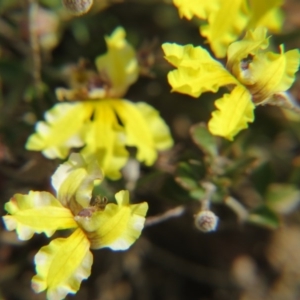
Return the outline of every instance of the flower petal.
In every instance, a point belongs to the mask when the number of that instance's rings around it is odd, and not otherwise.
[[[174,5],[177,6],[179,13],[180,17],[186,17],[189,21],[194,16],[195,16],[201,19],[207,19],[210,12],[215,10],[219,7],[217,1],[209,1],[189,0],[190,1],[182,0],[173,0]]]
[[[127,42],[125,38],[126,34],[125,30],[119,26],[111,35],[105,38],[108,50],[107,53],[100,56],[96,59],[96,63],[99,73],[105,75],[111,81],[111,85],[109,95],[112,97],[122,97],[126,92],[130,85],[136,81],[139,73],[138,64],[134,48]]]
[[[218,109],[212,113],[212,119],[208,122],[208,127],[211,133],[215,135],[221,136],[227,139],[232,140],[237,133],[243,129],[248,127],[248,122],[253,122],[254,118],[254,109],[255,107],[251,100],[251,94],[242,86],[237,86],[230,94],[226,94],[221,98],[216,101],[215,104]]]
[[[269,39],[266,35],[268,29],[260,27],[252,31],[252,30],[247,31],[245,35],[242,40],[233,43],[228,47],[227,54],[227,69],[239,78],[240,66],[242,60],[247,58],[249,55],[253,55],[257,54],[259,50],[266,49],[269,44]]]
[[[126,145],[137,147],[137,159],[142,162],[144,161],[146,165],[152,165],[155,161],[157,157],[157,149],[160,147],[162,151],[168,148],[172,145],[172,139],[168,127],[160,117],[158,111],[145,103],[139,103],[135,104],[125,100],[120,100],[111,102],[125,129],[126,137]]]
[[[82,280],[88,278],[91,272],[91,268],[93,261],[93,257],[89,249],[90,244],[83,232],[78,228],[69,238],[59,238],[54,240],[47,246],[42,247],[35,257],[35,262],[37,275],[32,278],[32,288],[38,293],[47,289],[47,299],[52,300],[57,300],[64,299],[67,294],[70,293],[75,294],[79,289]]]
[[[253,28],[262,26],[267,27],[270,31],[275,32],[280,32],[282,28],[283,20],[284,19],[283,14],[279,7],[283,5],[284,1],[282,0],[270,0],[266,1],[256,0],[250,0],[251,16],[248,24],[248,28]]]
[[[74,214],[77,214],[78,210],[89,206],[92,192],[94,185],[94,181],[99,179],[102,180],[103,178],[103,174],[100,168],[95,159],[87,163],[80,154],[76,153],[72,153],[70,156],[68,161],[58,167],[58,168],[52,177],[52,184],[57,192],[58,200],[66,207],[71,207]],[[82,207],[75,208],[71,206],[74,205],[75,207],[77,203]]]
[[[87,161],[91,161],[95,156],[99,164],[105,173],[106,176],[112,179],[119,179],[121,176],[120,170],[126,163],[129,155],[125,147],[125,135],[124,130],[118,123],[117,117],[113,109],[113,105],[114,101],[120,101],[115,99],[107,99],[95,103],[94,119],[86,126],[84,130],[86,146],[81,152]]]
[[[272,53],[274,52],[261,53],[255,56],[252,61],[249,65],[249,69],[248,71],[254,83],[254,84],[248,86],[249,89],[253,96],[253,100],[257,103],[260,103],[267,99],[276,93],[285,91],[291,86],[295,79],[295,74],[299,68],[300,57],[298,49],[291,50],[285,53],[283,45],[280,45],[280,54]]]
[[[53,108],[46,112],[45,117],[45,122],[42,121],[37,123],[36,128],[36,132],[30,136],[26,144],[26,149],[38,151],[42,151],[45,156],[49,158],[66,158],[69,152],[70,148],[83,146],[83,142],[80,135],[80,130],[83,125],[90,117],[92,113],[91,106],[86,103],[58,103]]]
[[[236,79],[224,68],[222,64],[212,58],[208,52],[208,51],[200,47],[194,47],[191,45],[182,46],[175,44],[164,43],[162,46],[166,56],[164,57],[179,69],[169,72],[168,77],[169,82],[172,87],[172,91],[176,91],[182,93],[195,97],[199,97],[204,92],[210,91],[217,92],[219,87],[231,84],[237,84]]]
[[[207,38],[210,45],[216,56],[219,58],[225,57],[228,45],[236,40],[246,27],[249,29],[262,26],[267,27],[270,31],[277,32],[281,31],[283,20],[283,15],[279,7],[283,4],[283,0],[267,0],[269,1],[251,0],[247,1],[241,0],[226,1],[222,0],[206,1],[192,0],[188,1],[180,0],[173,0],[174,5],[178,7],[180,17],[185,17],[190,20],[194,16],[195,16],[201,19],[207,20],[208,24],[200,25],[200,31],[203,36]],[[227,16],[235,16],[231,18]]]
[[[8,231],[16,230],[19,239],[24,240],[30,239],[34,233],[40,233],[44,232],[49,238],[57,229],[65,229],[78,227],[70,210],[64,208],[54,196],[47,192],[38,192],[30,191],[28,195],[16,194],[5,205],[6,211],[10,214],[2,217]]]
[[[162,150],[160,151],[166,150],[173,146],[173,140],[169,128],[163,119],[159,116],[159,112],[151,106],[144,102],[139,102],[135,104],[136,107],[147,121],[149,127],[153,138],[155,147],[158,150]]]
[[[225,1],[221,0],[219,9],[212,11],[208,18],[208,24],[200,26],[200,31],[203,36],[207,38],[210,45],[216,56],[216,57],[220,58],[225,57],[228,45],[237,39],[247,24],[249,12],[246,1],[242,0],[237,0]]]
[[[140,235],[144,225],[146,215],[148,208],[148,204],[145,202],[139,204],[131,205],[129,203],[129,192],[123,190],[116,194],[117,205],[112,203],[107,204],[104,211],[98,211],[93,214],[91,218],[82,217],[76,216],[77,222],[81,224],[82,228],[87,231],[87,235],[91,243],[91,249],[97,249],[107,247],[111,248],[113,250],[126,250],[133,244]]]

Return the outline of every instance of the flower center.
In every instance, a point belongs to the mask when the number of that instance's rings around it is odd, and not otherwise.
[[[96,197],[91,199],[90,204],[90,206],[81,210],[77,215],[78,217],[89,218],[91,217],[93,213],[97,211],[104,210],[108,201],[109,200],[105,197],[97,196]]]

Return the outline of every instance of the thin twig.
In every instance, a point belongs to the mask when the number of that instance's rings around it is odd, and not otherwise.
[[[29,51],[29,47],[20,39],[16,33],[16,32],[4,19],[0,17],[0,36],[4,38],[8,43],[11,48],[15,51],[16,51],[20,54],[25,56],[28,55]]]
[[[38,10],[39,9],[38,4],[35,0],[28,0],[28,27],[29,31],[30,43],[32,53],[33,71],[32,76],[33,74],[34,83],[37,95],[40,100],[42,97],[42,91],[41,86],[42,88],[41,73],[41,58],[39,41],[37,24]]]
[[[202,181],[204,182],[201,182],[201,186],[205,189],[205,195],[203,199],[199,199],[199,200],[201,204],[201,209],[202,211],[206,210],[210,210],[211,199],[216,190],[216,186],[210,182],[206,181]]]
[[[157,216],[148,217],[146,220],[145,225],[145,227],[152,226],[157,224],[168,220],[171,218],[177,217],[181,216],[184,212],[185,211],[185,207],[183,206],[179,206],[169,210],[162,214]]]
[[[242,222],[246,221],[248,219],[249,213],[247,209],[237,200],[234,198],[230,196],[229,196],[224,199],[224,203],[236,213],[239,221]]]

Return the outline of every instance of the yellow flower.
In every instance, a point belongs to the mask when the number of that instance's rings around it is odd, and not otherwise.
[[[115,195],[117,204],[111,203],[107,204],[100,202],[91,207],[91,194],[95,181],[103,178],[102,173],[96,162],[87,164],[80,154],[72,154],[69,160],[58,168],[52,177],[52,184],[56,192],[56,197],[47,192],[30,191],[28,195],[16,194],[5,205],[5,209],[10,214],[3,217],[5,225],[8,230],[15,230],[21,240],[28,240],[36,233],[45,233],[49,238],[58,229],[72,229],[73,233],[68,238],[58,238],[52,241],[49,245],[42,247],[35,257],[36,270],[37,274],[32,278],[32,287],[37,292],[47,290],[47,298],[51,300],[63,299],[69,293],[76,293],[80,287],[81,281],[90,275],[93,257],[89,249],[97,249],[108,247],[114,250],[124,250],[130,247],[140,235],[143,227],[148,206],[146,202],[133,205],[129,204],[129,191],[120,191]]]
[[[271,32],[279,32],[281,28],[283,20],[283,16],[279,7],[283,4],[283,0],[269,0],[265,1],[257,0],[215,0],[209,1],[193,0],[189,1],[181,0],[173,0],[174,5],[178,7],[180,17],[185,17],[190,20],[194,16],[208,22],[200,26],[200,34],[206,37],[212,49],[217,57],[221,58],[226,56],[226,52],[228,45],[237,40],[237,39],[245,29],[252,29],[259,26],[267,27]]]
[[[81,154],[87,159],[96,156],[106,175],[112,179],[120,179],[120,170],[126,163],[129,155],[126,146],[137,147],[137,159],[147,165],[152,165],[156,159],[158,150],[165,150],[172,146],[173,142],[168,127],[154,108],[143,102],[134,103],[122,98],[129,88],[138,78],[138,65],[134,50],[130,44],[126,41],[124,28],[117,28],[106,40],[108,51],[96,59],[97,72],[87,71],[81,66],[75,70],[71,70],[69,82],[73,89],[57,89],[58,100],[68,100],[73,101],[68,103],[58,103],[45,114],[46,121],[37,122],[36,133],[30,136],[25,147],[29,150],[41,151],[48,158],[59,158],[63,159],[67,157],[70,149],[74,147],[83,147]]]
[[[266,36],[266,29],[262,28],[258,28],[253,31],[248,31],[242,40],[233,43],[228,47],[227,56],[227,69],[219,62],[213,59],[207,51],[203,48],[190,45],[183,46],[167,43],[162,46],[168,61],[178,69],[168,73],[168,79],[173,91],[187,94],[194,97],[198,97],[204,92],[217,92],[220,87],[227,86],[232,93],[226,94],[220,99],[216,101],[217,111],[213,112],[212,117],[208,125],[211,133],[233,140],[234,136],[241,130],[248,127],[248,123],[254,121],[254,111],[255,105],[270,103],[274,97],[278,97],[291,86],[295,78],[295,74],[299,67],[299,51],[296,49],[285,52],[283,45],[281,45],[279,54],[267,51],[268,43],[268,39]]]

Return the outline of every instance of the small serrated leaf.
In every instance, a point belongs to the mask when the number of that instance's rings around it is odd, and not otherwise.
[[[197,187],[196,189],[190,191],[189,195],[193,198],[197,200],[199,200],[204,199],[206,192],[205,194],[205,190],[201,187]]]
[[[205,124],[203,123],[199,123],[194,125],[190,128],[190,134],[194,143],[204,152],[204,154],[214,157],[218,155],[218,151],[215,138],[208,130]]]
[[[172,201],[176,202],[176,204],[180,204],[180,203],[184,204],[188,201],[192,201],[194,200],[190,197],[189,192],[174,180],[174,177],[170,176],[165,179],[164,184],[161,190],[160,191],[160,197],[164,198],[169,199]]]
[[[248,221],[257,225],[258,225],[272,229],[277,229],[280,225],[280,219],[278,215],[272,210],[266,206],[260,206],[251,212],[248,218]]]
[[[203,167],[201,163],[199,161],[199,164],[188,162],[190,163],[184,162],[182,162],[178,164],[176,177],[175,178],[176,182],[184,188],[184,189],[191,190],[197,189],[199,185],[198,181],[202,178],[203,174]]]
[[[295,185],[287,184],[277,184],[276,183],[269,185],[265,198],[266,204],[266,205],[275,211],[279,213],[288,213],[293,210],[300,201],[300,191]]]
[[[237,159],[232,162],[224,171],[223,177],[224,176],[230,176],[239,174],[244,172],[258,159],[254,157],[242,157],[239,159]]]
[[[251,175],[251,180],[255,188],[262,196],[265,195],[266,191],[268,187],[272,182],[274,178],[274,172],[270,162],[264,162],[253,171]]]

